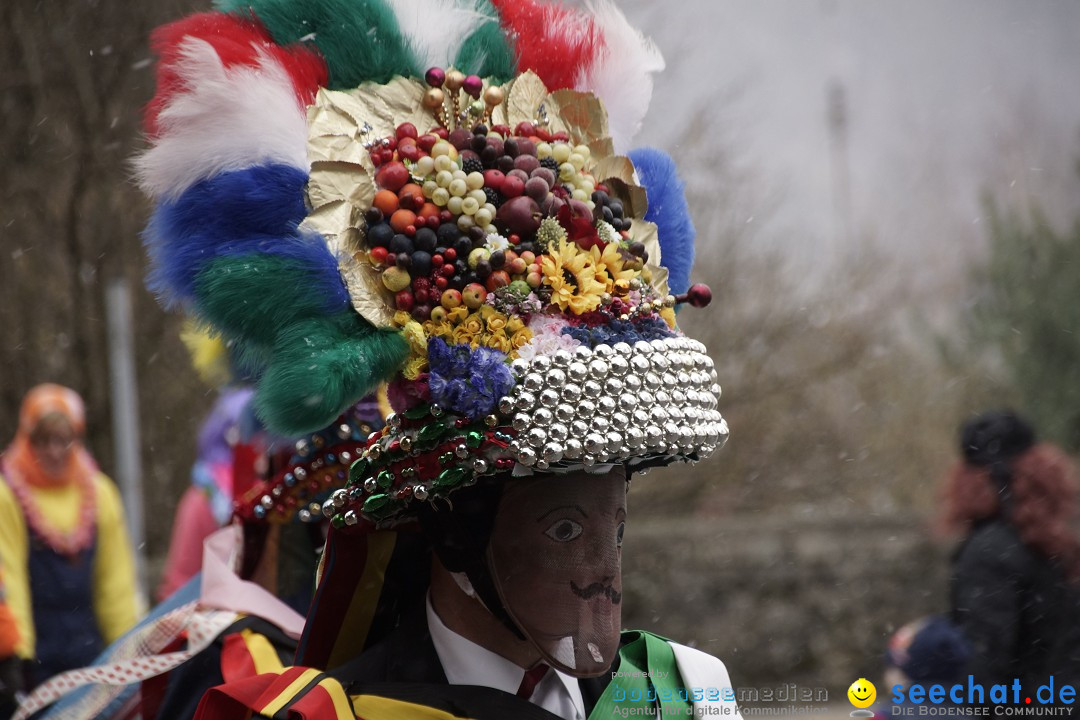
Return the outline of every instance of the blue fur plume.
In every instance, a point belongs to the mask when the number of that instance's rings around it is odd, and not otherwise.
[[[336,260],[318,235],[301,233],[297,227],[306,215],[302,192],[308,176],[298,169],[283,165],[261,165],[221,174],[195,184],[174,200],[159,203],[144,235],[152,266],[148,284],[170,306],[192,303],[196,290],[196,277],[215,260],[258,253],[277,258],[287,267],[292,266],[302,270],[310,295],[319,298],[326,313],[330,314],[349,304],[349,298],[340,278]]]
[[[639,148],[630,152],[629,156],[637,171],[638,179],[647,192],[648,208],[645,219],[656,224],[661,248],[661,264],[669,270],[668,282],[670,290],[674,295],[686,292],[690,285],[690,275],[694,262],[696,232],[689,211],[684,190],[685,184],[678,175],[674,160],[665,152],[652,148]]]

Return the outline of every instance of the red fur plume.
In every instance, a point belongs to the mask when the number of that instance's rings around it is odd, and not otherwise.
[[[319,87],[327,84],[328,74],[325,62],[315,51],[305,46],[297,45],[282,47],[275,44],[267,31],[255,17],[241,17],[218,12],[207,12],[193,15],[158,28],[151,36],[151,47],[160,57],[157,69],[157,92],[145,110],[144,121],[146,131],[152,137],[158,134],[157,117],[173,96],[184,91],[184,82],[175,69],[180,58],[183,41],[187,38],[197,38],[211,45],[226,67],[241,65],[255,66],[261,54],[269,55],[279,62],[289,75],[299,100],[304,105],[311,104]]]
[[[584,71],[593,64],[603,49],[603,40],[590,15],[556,4],[539,3],[532,0],[491,0],[500,16],[502,27],[512,39],[518,56],[518,71],[533,70],[549,89],[574,88]]]

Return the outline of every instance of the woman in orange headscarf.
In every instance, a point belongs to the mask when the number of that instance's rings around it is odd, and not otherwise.
[[[0,562],[4,568],[8,602],[17,619],[20,638],[16,650],[21,657],[34,659],[31,681],[36,684],[59,672],[88,665],[106,645],[134,624],[137,605],[133,559],[119,494],[111,480],[101,473],[81,441],[86,427],[83,401],[73,390],[50,383],[33,388],[23,400],[16,437],[0,458]]]

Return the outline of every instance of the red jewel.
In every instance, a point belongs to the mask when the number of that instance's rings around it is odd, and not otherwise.
[[[496,469],[501,470],[507,470],[512,468],[515,464],[513,460],[508,458],[500,458],[495,461],[495,465]]]
[[[396,493],[395,498],[401,500],[407,499],[412,496],[412,491],[411,487],[404,487]]]
[[[472,421],[468,418],[459,418],[454,422],[455,428],[461,429],[468,426]]]
[[[390,444],[388,450],[391,452],[397,452],[400,448],[400,439],[394,439]]]

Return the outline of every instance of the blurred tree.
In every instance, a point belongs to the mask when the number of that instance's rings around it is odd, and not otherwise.
[[[989,257],[976,272],[977,297],[967,325],[976,346],[988,351],[1007,384],[1011,385],[1023,411],[1030,416],[1043,435],[1073,452],[1080,452],[1080,283],[1076,282],[1080,266],[1080,217],[1068,232],[1056,231],[1036,204],[1026,215],[1014,210],[1002,211],[991,199],[985,200],[989,218]]]

